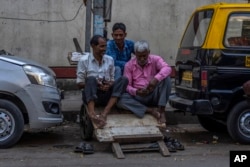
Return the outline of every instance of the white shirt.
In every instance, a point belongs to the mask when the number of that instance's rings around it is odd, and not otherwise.
[[[114,81],[114,70],[115,72],[114,62],[113,58],[111,56],[105,55],[103,57],[101,65],[94,57],[92,53],[89,54],[84,56],[80,58],[80,59],[77,66],[77,78],[76,82],[78,83],[82,82],[85,83],[85,81],[86,77],[93,76],[97,78],[95,79],[101,79],[105,78],[106,81]]]

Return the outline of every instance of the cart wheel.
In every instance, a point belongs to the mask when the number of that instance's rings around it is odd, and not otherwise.
[[[85,104],[84,103],[81,107],[80,114],[80,134],[82,139],[85,140],[91,140],[93,136],[93,129],[94,131],[93,125],[89,116],[87,112],[87,108]]]

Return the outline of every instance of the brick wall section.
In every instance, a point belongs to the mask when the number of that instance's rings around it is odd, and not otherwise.
[[[76,66],[65,66],[59,67],[61,66],[53,66],[55,67],[50,67],[55,73],[56,74],[56,78],[59,79],[71,79],[76,78]]]

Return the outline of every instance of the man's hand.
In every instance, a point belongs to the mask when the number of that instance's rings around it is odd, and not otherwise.
[[[139,88],[141,89],[137,89],[136,94],[137,95],[143,97],[148,95],[149,94],[149,90],[144,88]]]
[[[103,85],[99,85],[99,89],[103,91],[108,91],[110,88],[110,86],[105,84],[101,84]]]
[[[103,82],[102,82],[98,84],[98,88],[103,91],[107,91],[112,87],[113,83],[112,81],[105,81]]]
[[[153,78],[149,83],[147,87],[147,89],[149,92],[153,92],[153,91],[157,85],[159,81],[157,79]]]

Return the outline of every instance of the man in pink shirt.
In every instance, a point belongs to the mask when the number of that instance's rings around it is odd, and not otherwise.
[[[166,122],[165,113],[165,107],[167,103],[171,90],[171,81],[170,76],[172,68],[164,61],[162,57],[155,55],[150,54],[149,44],[145,41],[137,41],[134,46],[135,52],[136,57],[127,62],[124,69],[124,76],[128,78],[129,83],[126,89],[127,93],[124,93],[117,104],[118,107],[128,110],[132,111],[137,117],[142,118],[145,113],[149,113],[153,115],[157,119],[159,124],[162,124]],[[158,108],[154,109],[155,106],[158,106]]]

